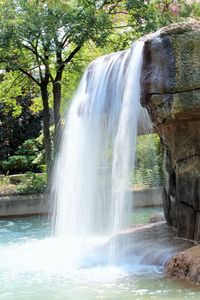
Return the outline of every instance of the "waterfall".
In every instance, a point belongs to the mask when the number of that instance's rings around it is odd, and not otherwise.
[[[68,238],[77,237],[84,239],[90,236],[101,235],[109,236],[115,233],[122,227],[126,209],[131,204],[130,193],[127,193],[134,167],[136,138],[139,119],[144,113],[139,103],[140,93],[140,73],[142,60],[143,42],[139,41],[133,45],[130,49],[98,58],[89,65],[81,81],[68,113],[59,154],[55,166],[53,176],[52,196],[55,202],[54,217],[56,235]]]

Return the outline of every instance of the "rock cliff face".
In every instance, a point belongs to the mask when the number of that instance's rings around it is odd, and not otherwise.
[[[160,136],[164,151],[164,158],[163,167],[165,180],[163,196],[164,211],[167,223],[177,229],[179,237],[200,240],[200,22],[186,23],[174,24],[162,29],[154,34],[145,37],[144,54],[144,59],[142,69],[141,83],[142,91],[141,102],[143,106],[147,108],[155,128]]]

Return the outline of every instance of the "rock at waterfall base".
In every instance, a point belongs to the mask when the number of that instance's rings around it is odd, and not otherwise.
[[[159,212],[155,213],[150,216],[149,223],[152,223],[161,222],[165,221],[165,218],[163,213],[162,212]]]
[[[199,285],[200,283],[200,245],[198,245],[181,252],[174,256],[166,263],[165,268],[165,273],[167,278],[174,279],[183,279]]]
[[[168,260],[174,255],[178,253],[194,246],[194,242],[189,240],[177,238],[176,232],[173,228],[168,226],[165,222],[158,222],[140,225],[120,231],[119,233],[113,236],[103,248],[104,251],[108,253],[111,246],[113,245],[115,249],[115,257],[118,262],[127,262],[131,263],[137,261],[141,264],[158,266],[163,267]]]

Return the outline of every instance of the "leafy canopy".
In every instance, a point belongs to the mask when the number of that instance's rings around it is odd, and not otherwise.
[[[97,45],[102,45],[110,32],[112,25],[105,11],[97,9],[93,1],[79,1],[69,1],[67,5],[60,1],[39,1],[9,0],[0,4],[1,13],[0,18],[0,29],[1,33],[0,40],[0,55],[1,61],[5,63],[7,67],[13,70],[18,69],[29,70],[29,74],[34,77],[36,83],[40,83],[37,77],[39,71],[42,79],[45,66],[53,77],[58,59],[62,60],[63,64],[68,62],[73,48],[82,46],[86,41],[91,40]],[[58,54],[62,53],[59,59]]]

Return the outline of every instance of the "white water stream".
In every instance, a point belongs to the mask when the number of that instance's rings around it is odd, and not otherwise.
[[[130,193],[127,192],[134,169],[135,149],[139,118],[146,116],[139,102],[140,94],[140,73],[142,61],[143,42],[138,41],[128,50],[101,57],[90,64],[85,73],[69,110],[63,136],[60,152],[58,156],[55,168],[52,192],[55,202],[54,214],[56,235],[66,239],[75,256],[83,252],[85,241],[98,236],[110,236],[116,233],[122,226],[128,208],[131,204]]]
[[[104,250],[103,246],[93,250],[95,245],[100,244],[121,228],[128,211],[130,200],[127,191],[134,167],[136,137],[139,123],[144,125],[148,119],[139,104],[140,89],[139,82],[142,59],[142,43],[138,42],[129,50],[99,58],[92,63],[86,71],[68,114],[61,148],[54,171],[54,181],[52,191],[52,196],[55,200],[55,225],[56,237],[48,233],[49,223],[44,219],[40,225],[38,219],[32,218],[5,220],[0,220],[0,300],[81,300],[95,300],[99,299],[112,300],[129,300],[133,299],[142,300],[168,300],[199,299],[199,291],[175,284],[162,279],[162,265],[146,265],[141,261],[139,256],[132,253],[131,262],[122,260],[112,264],[116,249],[112,246],[109,259],[103,256]],[[146,247],[140,247],[144,253],[150,249]],[[163,245],[164,251],[167,246]]]

